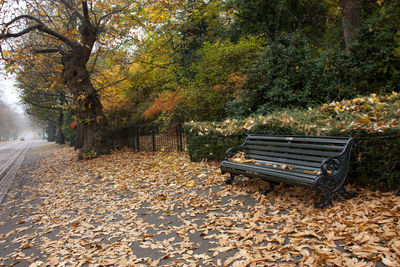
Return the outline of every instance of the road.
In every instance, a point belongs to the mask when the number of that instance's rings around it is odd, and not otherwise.
[[[8,189],[23,161],[27,151],[31,145],[32,142],[28,141],[14,141],[16,142],[0,143],[0,203],[1,203]]]

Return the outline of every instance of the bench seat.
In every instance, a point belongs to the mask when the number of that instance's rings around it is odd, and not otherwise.
[[[230,177],[227,181],[228,185],[232,183],[236,175],[243,175],[249,177],[257,177],[267,181],[271,182],[271,187],[268,191],[272,190],[274,185],[281,182],[293,185],[298,185],[315,189],[317,196],[321,196],[321,201],[316,204],[317,207],[324,207],[330,205],[332,198],[336,197],[340,194],[347,198],[355,197],[355,194],[347,193],[343,186],[345,180],[347,176],[349,166],[351,149],[355,142],[354,138],[332,137],[288,136],[249,135],[241,146],[228,149],[226,159],[221,163],[220,168],[223,173],[230,173]],[[241,161],[236,161],[232,158],[238,152],[244,152],[245,159]]]

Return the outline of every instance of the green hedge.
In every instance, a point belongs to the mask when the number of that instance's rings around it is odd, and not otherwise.
[[[385,136],[373,134],[367,134],[364,132],[357,132],[341,133],[340,136],[350,136],[364,139],[358,139],[357,146],[353,147],[349,175],[349,181],[365,184],[370,184],[375,187],[395,189],[399,187],[400,183],[400,130],[393,131],[393,136]],[[243,143],[246,135],[228,136],[224,136],[220,134],[205,136],[199,136],[194,134],[188,133],[187,138],[188,150],[192,161],[200,161],[204,159],[213,160],[224,160],[226,151],[230,147],[237,146]],[[253,133],[271,134],[271,132],[266,131],[255,132]],[[281,134],[293,135],[290,132],[282,131]],[[298,135],[297,130],[294,134]]]
[[[200,161],[204,159],[213,160],[224,160],[226,151],[229,147],[239,146],[243,141],[246,136],[231,136],[227,137],[219,135],[209,136],[200,136],[188,133],[187,138],[187,146],[189,153],[191,161]]]
[[[378,136],[370,135],[362,137],[367,139],[358,140],[357,145],[352,151],[352,155],[349,173],[349,179],[354,182],[358,182],[364,184],[370,184],[377,188],[395,189],[400,187],[400,130],[391,132],[395,135]]]
[[[241,120],[228,120],[218,123],[196,123],[192,122],[185,125],[187,136],[188,150],[192,161],[200,161],[204,159],[215,160],[224,160],[226,150],[230,147],[240,145],[244,140],[247,134],[290,135],[345,136],[355,137],[358,141],[358,145],[353,148],[349,176],[350,181],[366,184],[370,184],[376,187],[395,189],[400,186],[400,123],[399,94],[394,93],[389,97],[370,97],[347,101],[323,106],[319,109],[303,111],[279,112],[268,116],[252,117]]]

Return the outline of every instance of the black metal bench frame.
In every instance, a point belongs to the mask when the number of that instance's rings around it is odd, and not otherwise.
[[[336,198],[340,195],[347,199],[357,197],[358,193],[348,192],[344,189],[344,184],[349,168],[351,150],[355,142],[355,138],[333,137],[291,136],[248,135],[244,142],[241,146],[229,148],[226,153],[226,159],[219,165],[222,173],[230,173],[230,177],[225,182],[231,185],[236,175],[241,175],[253,178],[257,177],[270,182],[271,187],[264,192],[266,193],[271,192],[276,184],[282,182],[286,184],[298,185],[313,188],[316,193],[317,200],[315,204],[315,208],[323,208],[332,204],[332,199]],[[243,151],[248,162],[235,162],[228,160],[238,152]]]

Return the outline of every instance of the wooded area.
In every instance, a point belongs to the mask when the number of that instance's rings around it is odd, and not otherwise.
[[[242,0],[136,1],[132,0],[114,1],[87,1],[69,0],[23,1],[1,0],[0,5],[2,30],[0,34],[1,54],[8,72],[16,75],[20,93],[27,111],[51,125],[50,129],[57,127],[57,142],[63,143],[65,138],[76,136],[75,146],[81,149],[80,157],[110,153],[108,127],[119,127],[136,123],[153,122],[166,129],[178,122],[189,121],[220,121],[227,118],[242,118],[285,109],[302,109],[373,93],[383,95],[398,90],[400,62],[400,1],[348,0],[260,0],[248,1]]]

